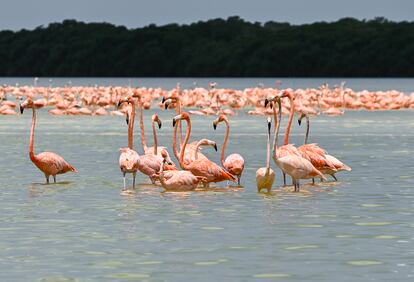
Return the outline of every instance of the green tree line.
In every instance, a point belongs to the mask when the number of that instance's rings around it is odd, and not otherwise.
[[[131,29],[106,23],[85,23],[73,20],[66,20],[61,23],[54,23],[31,30],[0,31],[0,76],[179,76],[246,77],[250,76],[271,77],[315,77],[319,76],[330,77],[414,77],[414,22],[392,22],[380,17],[370,20],[361,20],[346,18],[331,23],[321,22],[299,25],[278,22],[252,23],[235,16],[227,19],[216,19],[184,25],[172,24],[161,26],[151,25],[141,28]]]

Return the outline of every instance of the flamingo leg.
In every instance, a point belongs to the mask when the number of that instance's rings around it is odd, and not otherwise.
[[[136,176],[136,172],[133,172],[133,189],[135,189],[135,184]]]
[[[237,176],[238,182],[238,186],[241,186],[241,176]]]
[[[333,174],[332,173],[332,177],[336,180],[334,181],[338,181],[337,177]]]
[[[47,175],[45,175],[46,180],[46,184],[49,184],[49,176]]]
[[[285,187],[286,185],[286,175],[283,171],[283,181]]]
[[[123,172],[123,190],[126,190],[126,177],[125,179],[126,174],[127,173]]]
[[[297,192],[301,191],[300,190],[300,187],[299,178],[296,183],[297,187]]]
[[[53,175],[54,183],[56,183],[56,175]]]
[[[312,178],[312,184],[315,185],[315,180],[316,179]]]

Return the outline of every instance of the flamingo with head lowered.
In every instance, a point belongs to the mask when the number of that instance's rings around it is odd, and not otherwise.
[[[77,170],[67,162],[59,155],[55,153],[51,152],[43,152],[36,155],[34,152],[34,135],[36,120],[36,109],[42,107],[42,105],[39,105],[34,102],[30,96],[24,102],[20,104],[20,111],[22,115],[25,108],[32,108],[32,122],[30,136],[29,152],[30,160],[34,163],[36,167],[44,173],[46,179],[46,183],[49,184],[49,177],[53,175],[54,183],[56,183],[56,175],[61,174],[68,172],[77,172]]]
[[[226,131],[221,151],[221,161],[222,165],[228,172],[237,177],[237,181],[239,186],[240,186],[240,181],[244,168],[244,162],[245,164],[243,157],[239,154],[235,153],[230,155],[225,159],[224,158],[224,153],[226,148],[230,130],[229,122],[226,116],[227,115],[221,114],[217,119],[213,121],[213,128],[216,129],[218,124],[223,121],[226,125]]]
[[[206,187],[208,187],[210,182],[219,182],[228,180],[229,181],[235,181],[236,179],[233,175],[227,172],[222,168],[215,163],[207,159],[198,158],[190,162],[184,161],[185,151],[191,132],[191,123],[189,114],[187,112],[183,112],[183,113],[174,117],[173,121],[173,125],[175,128],[178,124],[176,123],[181,120],[185,120],[187,124],[187,132],[184,140],[182,149],[180,153],[180,157],[179,162],[182,169],[190,171],[196,176],[206,177]]]

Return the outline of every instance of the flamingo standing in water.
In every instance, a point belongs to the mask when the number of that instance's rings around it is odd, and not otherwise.
[[[274,136],[273,147],[272,158],[276,164],[276,152],[278,154],[277,158],[279,158],[292,154],[297,156],[301,156],[299,151],[293,144],[289,144],[289,136],[295,110],[294,105],[294,99],[290,91],[286,90],[282,92],[282,95],[273,97],[274,98],[266,99],[264,104],[265,108],[269,102],[271,107],[273,106],[273,113],[275,121],[275,132],[276,130],[276,124],[280,124],[281,120],[279,119],[276,123],[277,118],[276,112],[276,108],[274,102],[276,99],[281,100],[279,98],[288,97],[290,102],[290,112],[288,124],[286,128],[285,136],[284,141],[284,145],[280,147],[278,151],[275,150],[277,145],[275,141],[276,135]],[[284,187],[286,185],[286,174],[282,169]],[[279,114],[281,115],[281,111]]]
[[[34,150],[34,134],[36,119],[36,109],[42,107],[42,105],[38,105],[33,102],[32,98],[28,97],[20,106],[20,111],[22,115],[25,108],[32,108],[32,122],[30,136],[29,152],[30,160],[34,163],[36,167],[44,173],[46,179],[46,183],[49,184],[49,177],[53,175],[54,183],[56,183],[56,175],[65,173],[70,171],[77,172],[77,170],[63,159],[62,157],[55,153],[51,152],[43,152],[39,154],[35,155]]]
[[[304,143],[304,145],[300,146],[298,149],[302,157],[310,161],[315,168],[322,172],[325,170],[336,171],[336,169],[333,163],[327,159],[326,154],[327,154],[325,150],[321,148],[318,144],[314,143],[310,144],[307,143],[309,132],[309,116],[303,113],[298,120],[299,127],[301,125],[301,121],[305,116],[307,125]],[[313,185],[314,183],[314,179],[312,179]]]
[[[168,191],[190,191],[195,190],[201,181],[206,181],[205,177],[196,176],[189,171],[184,170],[180,171],[177,170],[173,171],[169,171],[165,172],[165,165],[171,165],[167,159],[168,155],[166,154],[165,150],[161,150],[161,154],[163,158],[163,164],[157,176],[163,188]]]
[[[187,124],[187,132],[184,140],[182,149],[180,153],[180,157],[179,162],[182,168],[185,170],[191,171],[195,176],[201,176],[206,178],[206,182],[205,186],[208,187],[210,182],[219,182],[227,180],[234,181],[237,179],[232,175],[213,162],[207,159],[198,158],[189,163],[184,161],[185,149],[191,134],[191,123],[189,114],[186,111],[181,114],[174,117],[173,122],[173,126],[176,127],[178,120],[185,120]]]
[[[121,171],[123,174],[123,190],[126,190],[126,173],[133,173],[133,189],[135,189],[135,185],[136,173],[138,169],[139,156],[137,152],[133,148],[133,132],[135,117],[135,103],[134,99],[130,96],[118,102],[118,109],[123,103],[127,103],[131,104],[131,114],[127,114],[126,120],[128,125],[128,147],[124,148],[119,148],[121,153],[119,159],[119,164]]]
[[[274,160],[277,166],[285,173],[291,176],[293,181],[294,187],[294,192],[299,192],[300,188],[299,181],[301,179],[306,179],[319,177],[326,180],[323,174],[313,166],[311,162],[304,158],[295,154],[289,154],[279,158],[279,154],[277,152],[278,137],[280,125],[280,122],[278,122],[281,118],[281,103],[278,97],[276,101],[279,107],[279,118],[275,122],[276,129],[275,138],[275,151],[273,155]]]
[[[237,177],[237,181],[239,186],[240,186],[240,181],[244,168],[244,162],[245,164],[243,157],[239,154],[233,154],[229,155],[225,160],[224,158],[224,154],[226,147],[229,135],[230,129],[229,122],[226,116],[227,115],[221,114],[217,119],[213,121],[213,127],[215,131],[217,126],[220,122],[224,122],[226,125],[226,131],[221,151],[221,161],[222,165],[228,172]]]
[[[272,118],[268,117],[267,122],[268,127],[267,138],[267,144],[266,163],[266,167],[259,168],[256,172],[256,181],[258,192],[261,192],[262,189],[267,189],[267,192],[270,192],[275,178],[275,174],[274,172],[270,167],[270,139],[271,119]]]
[[[343,163],[333,156],[328,154],[321,148],[318,148],[323,151],[321,152],[315,152],[320,154],[323,153],[325,158],[329,163],[331,165],[324,167],[318,168],[322,173],[330,175],[336,180],[334,181],[338,181],[337,177],[334,174],[340,171],[352,171],[351,167],[348,166]],[[309,118],[306,114],[302,114],[298,122],[300,126],[302,120],[305,116],[306,120],[306,125],[307,125],[305,138],[304,143],[305,144],[299,148],[299,149],[304,146],[309,145],[316,145],[314,144],[307,144],[310,127]]]

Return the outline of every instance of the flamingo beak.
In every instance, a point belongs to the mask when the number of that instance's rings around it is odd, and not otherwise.
[[[158,124],[159,129],[161,129],[162,125],[162,123],[159,119]]]
[[[166,103],[163,105],[165,106],[165,110],[167,110],[169,105],[170,104]]]
[[[176,119],[174,117],[173,119],[173,127],[175,127],[176,123]]]
[[[214,122],[213,123],[213,127],[215,131],[217,127],[217,124]]]
[[[217,146],[217,144],[215,144],[213,145],[216,152],[218,151]]]
[[[268,122],[268,131],[270,135],[271,125],[271,120],[269,117]]]
[[[268,103],[269,103],[269,101],[266,97],[264,104],[265,109],[266,108]]]
[[[162,103],[164,103],[166,99],[164,98],[166,97],[162,97]]]
[[[298,123],[300,127],[301,124],[301,119],[298,119]]]
[[[273,103],[270,103],[270,108],[273,109]]]
[[[20,113],[23,114],[24,111],[24,107],[21,106],[23,105],[19,104]]]

